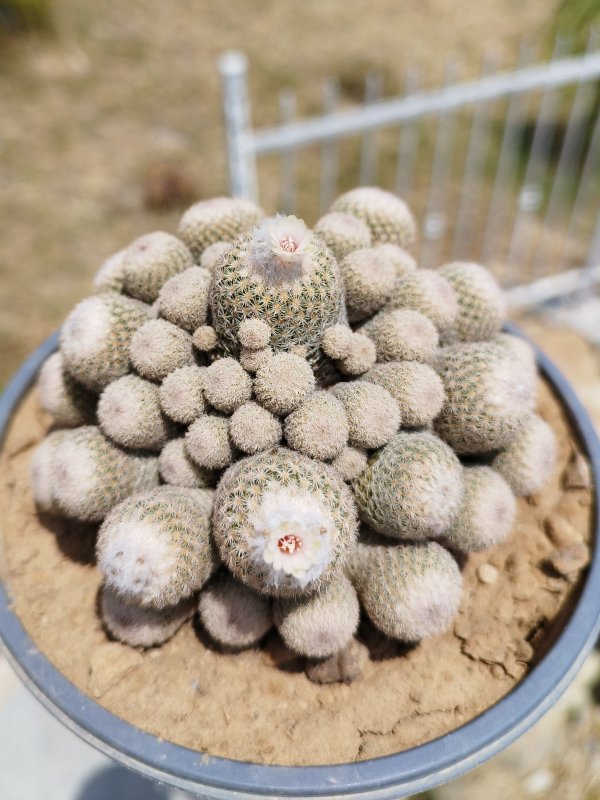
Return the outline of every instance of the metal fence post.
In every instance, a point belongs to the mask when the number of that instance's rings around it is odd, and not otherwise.
[[[218,65],[222,83],[223,97],[223,107],[227,140],[229,175],[229,184],[231,196],[257,201],[256,162],[255,153],[252,147],[252,133],[247,85],[247,57],[239,52],[231,51],[224,54],[219,60]]]

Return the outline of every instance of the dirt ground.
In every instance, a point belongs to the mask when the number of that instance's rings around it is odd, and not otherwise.
[[[514,52],[520,36],[539,34],[549,22],[555,3],[544,0],[483,0],[477,4],[463,0],[356,0],[351,4],[337,0],[288,0],[221,3],[147,0],[93,2],[89,0],[51,0],[57,33],[0,41],[0,336],[0,388],[30,350],[59,325],[75,302],[89,292],[91,276],[106,257],[142,233],[155,229],[173,230],[180,212],[147,210],[144,200],[149,171],[161,164],[176,165],[199,199],[226,191],[226,173],[216,60],[227,48],[242,48],[250,58],[252,103],[255,126],[262,126],[278,119],[277,91],[288,84],[299,90],[299,114],[314,113],[319,107],[323,79],[339,75],[345,102],[361,98],[363,73],[374,66],[384,72],[387,94],[400,91],[407,67],[417,67],[432,81],[440,77],[446,55],[457,57],[461,73],[474,74],[487,47],[499,56]]]

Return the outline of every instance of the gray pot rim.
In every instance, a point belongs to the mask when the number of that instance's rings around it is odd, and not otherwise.
[[[306,798],[366,797],[387,800],[430,789],[463,773],[495,755],[521,735],[554,704],[572,680],[597,639],[600,625],[600,550],[596,547],[576,606],[560,635],[539,663],[512,691],[477,717],[445,735],[417,747],[396,754],[355,763],[302,767],[269,766],[215,757],[157,738],[110,713],[73,685],[38,649],[12,610],[7,592],[0,582],[0,645],[14,669],[33,694],[60,720],[90,744],[122,764],[152,778],[190,792],[217,798],[275,797]],[[600,443],[590,418],[562,373],[540,350],[536,350],[539,369],[557,393],[568,414],[592,467],[594,490],[594,543],[600,532],[600,515],[597,499],[600,495]],[[48,339],[25,361],[0,398],[0,446],[12,416],[46,358],[58,347],[58,332]],[[520,333],[513,325],[505,327],[513,333]]]

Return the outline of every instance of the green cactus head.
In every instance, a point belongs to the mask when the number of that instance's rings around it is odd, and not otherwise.
[[[310,360],[314,363],[318,360],[320,340],[325,329],[338,321],[342,308],[342,285],[337,265],[331,253],[320,239],[312,235],[303,222],[295,217],[273,217],[265,220],[249,234],[238,239],[215,269],[211,288],[210,303],[214,327],[225,350],[233,355],[238,355],[240,350],[238,332],[240,324],[246,320],[259,318],[271,327],[270,343],[274,351],[287,351],[296,346],[305,346]]]

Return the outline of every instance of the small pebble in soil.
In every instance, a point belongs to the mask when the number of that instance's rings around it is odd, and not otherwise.
[[[589,552],[587,546],[580,542],[576,542],[564,547],[556,550],[551,553],[549,557],[549,562],[556,572],[569,580],[575,580],[578,574],[589,562]]]
[[[477,572],[478,579],[485,584],[492,584],[496,582],[499,574],[498,569],[491,564],[485,563],[478,567]]]
[[[494,663],[491,668],[492,675],[497,679],[506,677],[506,672],[500,664]]]
[[[555,776],[550,770],[541,768],[537,770],[529,775],[525,780],[524,787],[527,793],[531,795],[538,795],[545,794],[551,789],[555,782]]]
[[[534,654],[534,649],[528,641],[524,640],[521,640],[516,643],[515,655],[518,661],[529,662],[533,658]]]
[[[507,560],[505,565],[511,584],[512,594],[515,599],[520,600],[528,600],[535,594],[538,584],[533,571],[526,556],[519,553],[513,553]]]
[[[324,684],[338,682],[350,683],[360,677],[368,661],[368,650],[366,646],[354,638],[343,650],[325,659],[316,661],[307,659],[305,670],[307,676],[311,681]]]
[[[556,547],[561,548],[569,545],[575,542],[581,542],[581,535],[565,517],[554,514],[545,521],[545,530],[548,537]]]
[[[566,489],[591,489],[591,475],[589,463],[585,457],[578,452],[574,452],[563,474],[563,484]]]

